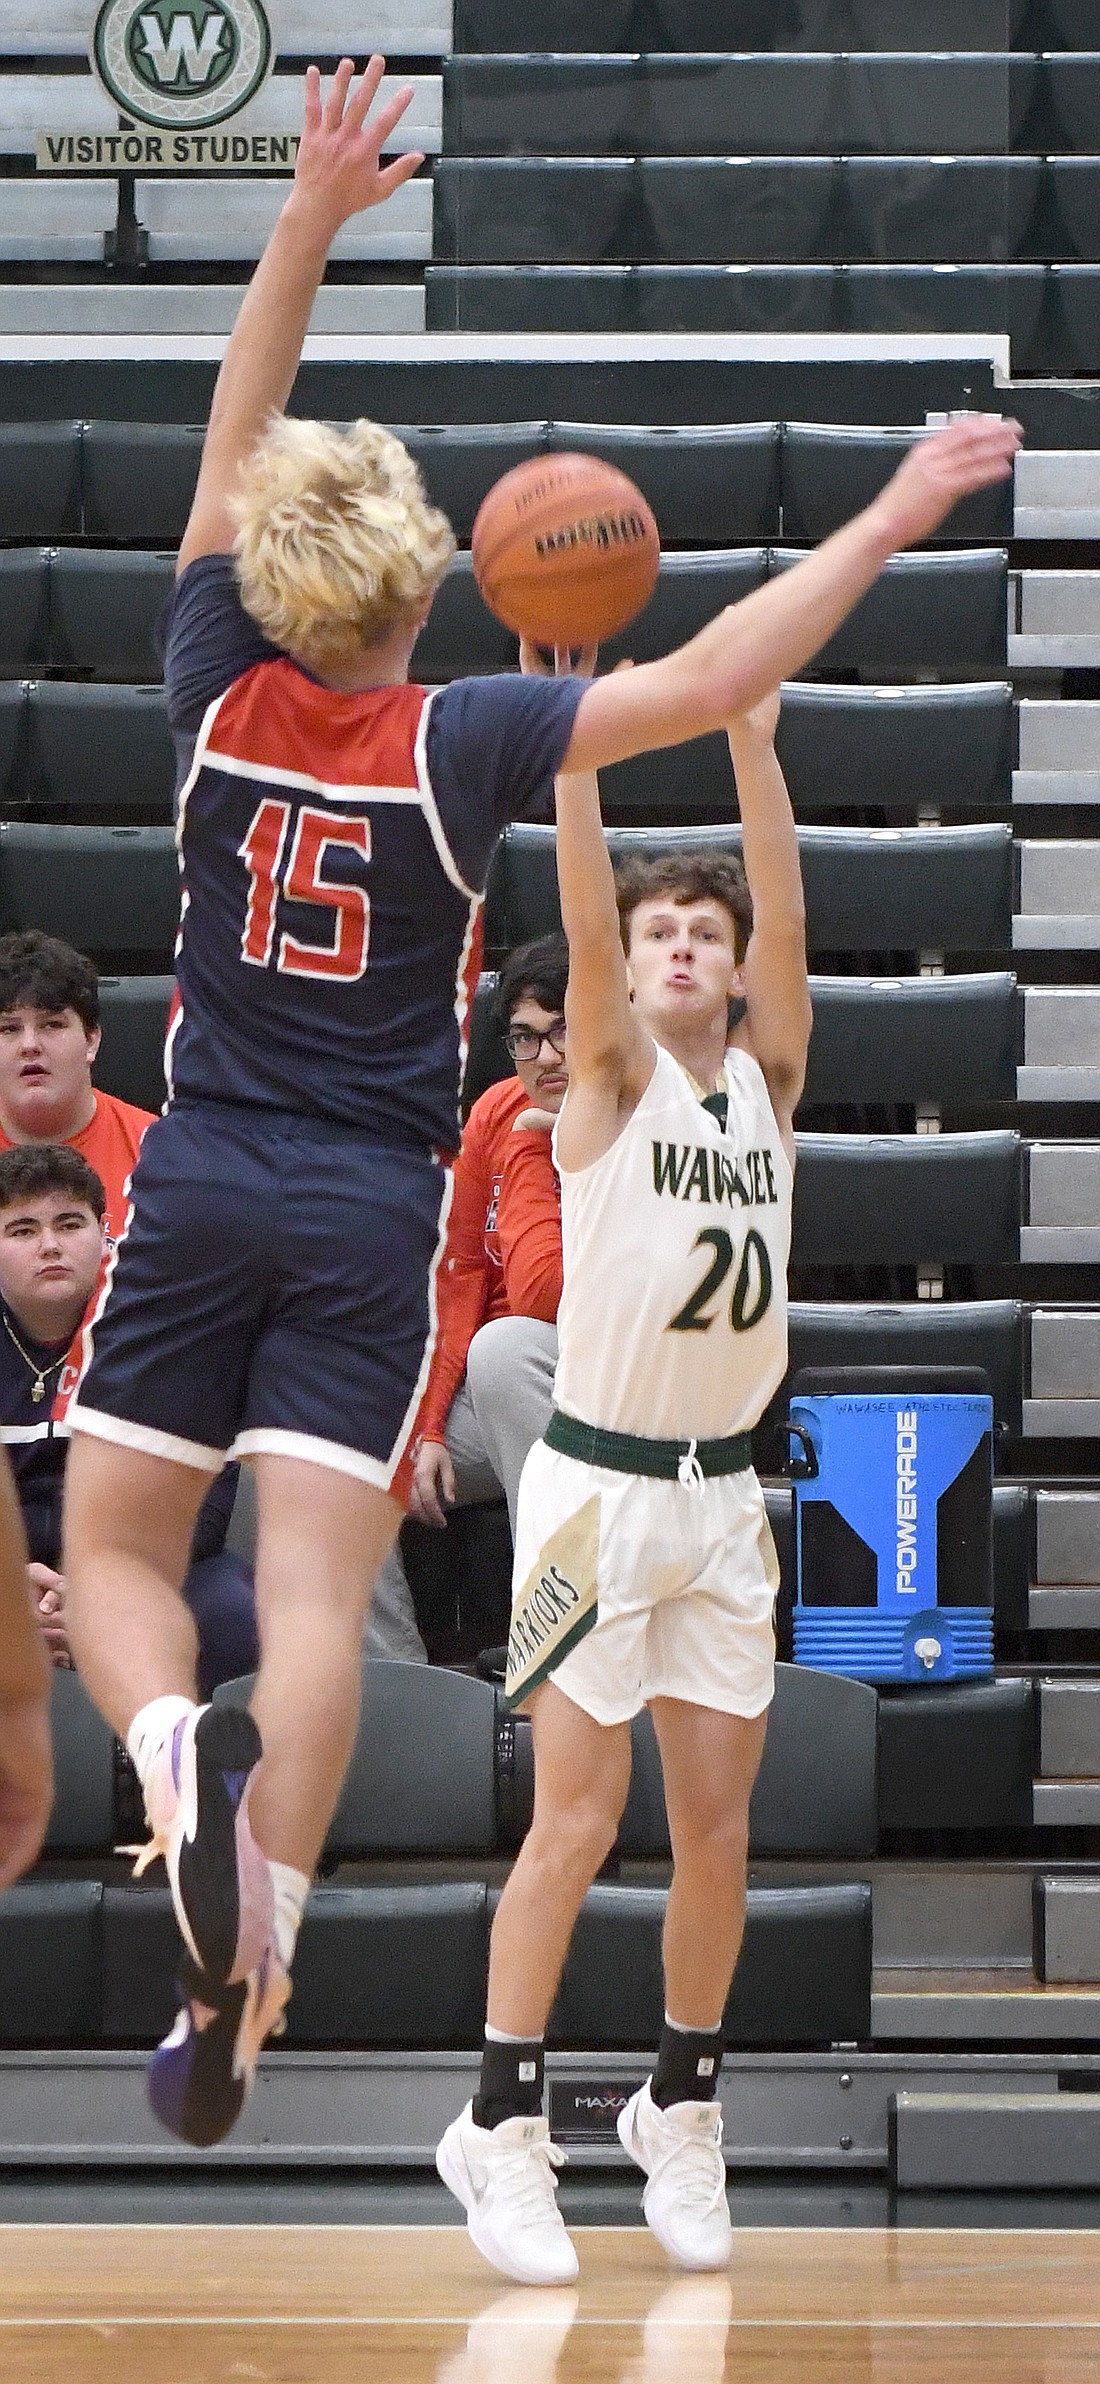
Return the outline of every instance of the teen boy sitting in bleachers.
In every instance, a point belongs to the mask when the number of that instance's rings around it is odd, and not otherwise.
[[[523,1128],[525,1114],[556,1115],[566,1088],[564,1001],[569,952],[559,932],[516,949],[502,970],[495,1003],[496,1021],[513,1059],[515,1074],[487,1088],[470,1110],[456,1163],[445,1251],[436,1279],[437,1340],[420,1419],[420,1446],[413,1479],[410,1517],[443,1529],[449,1508],[507,1497],[511,1511],[525,1450],[546,1424],[557,1344],[555,1322],[561,1287],[560,1197],[547,1132]],[[426,1657],[398,1545],[376,1581],[365,1645],[367,1654],[423,1662]]]
[[[53,1143],[69,1145],[98,1177],[105,1190],[107,1231],[112,1244],[121,1236],[127,1213],[125,1187],[152,1114],[92,1086],[91,1071],[100,1043],[98,977],[92,962],[64,943],[33,929],[0,936],[0,1151],[19,1145]]]
[[[79,1153],[66,1144],[33,1143],[0,1152],[0,1438],[8,1449],[27,1535],[31,1596],[53,1663],[66,1666],[71,1661],[65,1620],[65,1582],[59,1570],[63,1479],[68,1446],[66,1412],[80,1372],[84,1322],[99,1283],[104,1247],[104,1187]],[[185,1591],[198,1630],[204,1695],[220,1682],[252,1671],[258,1658],[252,1578],[242,1560],[224,1547],[238,1471],[229,1466],[214,1484],[199,1515]]]

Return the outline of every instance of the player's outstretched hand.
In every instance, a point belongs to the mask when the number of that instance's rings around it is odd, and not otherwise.
[[[382,56],[374,54],[354,91],[354,62],[346,57],[339,65],[327,97],[322,99],[319,69],[311,65],[307,71],[304,121],[295,173],[295,191],[325,216],[333,234],[348,218],[383,201],[412,176],[424,161],[422,152],[410,152],[382,167],[380,153],[415,95],[412,84],[404,85],[367,121],[386,67]]]
[[[0,1702],[0,1889],[7,1886],[29,1868],[38,1853],[45,1834],[53,1798],[52,1754],[48,1696]]]
[[[921,541],[937,527],[960,499],[981,488],[1009,477],[1023,436],[1020,424],[1011,419],[977,413],[960,417],[941,431],[916,441],[876,502],[889,519],[893,547],[903,548]]]

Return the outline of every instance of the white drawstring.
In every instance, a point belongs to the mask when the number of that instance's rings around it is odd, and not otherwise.
[[[685,1453],[678,1462],[677,1480],[685,1487],[696,1489],[703,1487],[705,1478],[697,1457],[697,1440],[692,1438]]]

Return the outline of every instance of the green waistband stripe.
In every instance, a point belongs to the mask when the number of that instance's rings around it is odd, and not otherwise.
[[[543,1435],[546,1444],[558,1452],[601,1468],[655,1478],[677,1480],[684,1461],[692,1461],[705,1478],[747,1470],[752,1462],[750,1434],[744,1433],[725,1438],[698,1441],[654,1439],[606,1430],[554,1410]]]

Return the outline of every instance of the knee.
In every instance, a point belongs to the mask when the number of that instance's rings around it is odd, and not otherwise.
[[[474,1334],[467,1352],[466,1377],[470,1395],[476,1406],[477,1399],[505,1380],[515,1358],[517,1341],[521,1336],[522,1320],[508,1316],[494,1319],[481,1326]]]
[[[673,1834],[675,1858],[678,1864],[688,1861],[703,1862],[721,1869],[744,1870],[748,1854],[749,1824],[747,1804],[740,1804],[733,1807],[702,1797],[689,1813],[679,1818]]]
[[[536,1815],[528,1840],[532,1857],[546,1875],[563,1878],[594,1877],[610,1854],[616,1842],[624,1799],[588,1795],[544,1815]]]
[[[487,1393],[507,1397],[508,1385],[524,1377],[545,1376],[548,1384],[552,1377],[557,1355],[557,1337],[555,1327],[525,1316],[504,1316],[482,1325],[472,1338],[467,1355],[467,1380],[473,1402]]]

